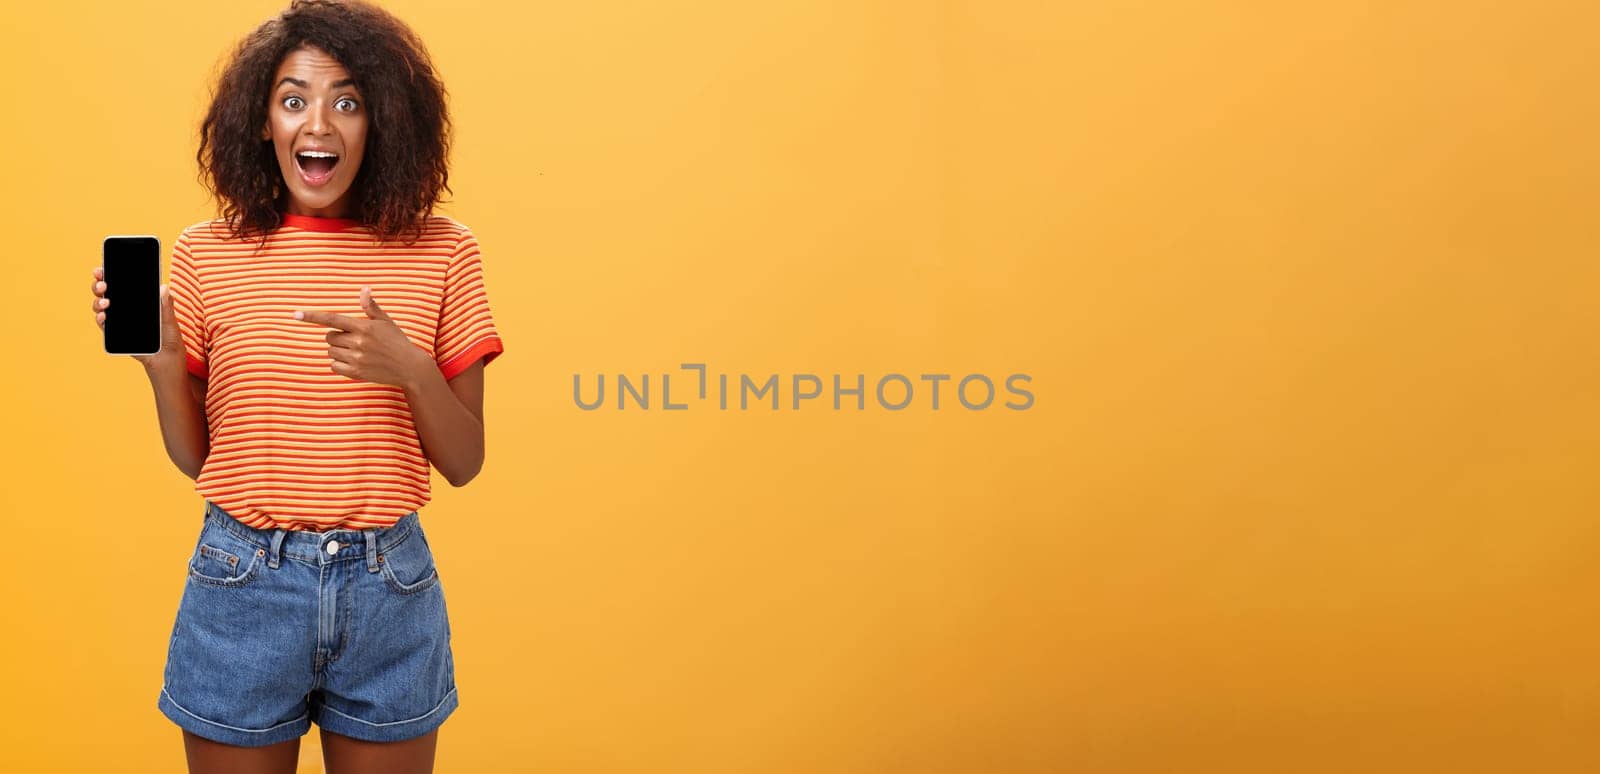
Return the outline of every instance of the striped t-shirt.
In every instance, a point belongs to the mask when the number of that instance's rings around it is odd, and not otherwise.
[[[486,366],[504,350],[489,308],[478,243],[470,230],[449,217],[430,216],[420,240],[410,245],[377,242],[371,229],[351,220],[288,214],[259,253],[257,241],[230,239],[223,220],[206,221],[186,228],[175,243],[168,283],[190,373],[207,380],[205,407],[211,447],[195,485],[196,491],[250,527],[319,531],[387,526],[430,501],[430,468],[402,388],[350,378],[332,370],[326,334],[337,329],[292,318],[295,310],[323,310],[367,320],[360,303],[360,287],[369,286],[374,299],[416,345],[431,354],[446,380],[454,377],[481,358]]]

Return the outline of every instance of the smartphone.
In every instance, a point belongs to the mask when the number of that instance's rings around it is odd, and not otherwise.
[[[103,270],[106,287],[104,295],[111,302],[105,310],[104,345],[106,353],[117,355],[153,355],[159,353],[161,341],[160,286],[160,242],[155,236],[107,236],[103,242]]]

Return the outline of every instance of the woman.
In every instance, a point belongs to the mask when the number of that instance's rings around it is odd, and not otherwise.
[[[464,225],[431,212],[447,182],[448,127],[445,94],[421,42],[402,22],[366,3],[299,0],[243,40],[223,73],[202,129],[198,160],[222,217],[185,228],[175,244],[168,285],[162,286],[162,345],[157,355],[135,356],[150,378],[167,452],[205,499],[204,516],[173,630],[158,708],[182,729],[191,772],[295,771],[300,736],[318,724],[330,773],[430,771],[440,724],[458,705],[443,589],[417,510],[429,500],[429,463],[456,487],[471,481],[484,462],[483,369],[504,350],[489,310],[476,239]],[[94,310],[101,328],[110,311],[102,268],[94,269]]]

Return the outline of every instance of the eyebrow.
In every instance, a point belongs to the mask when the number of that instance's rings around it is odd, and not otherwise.
[[[286,83],[294,85],[303,88],[309,88],[308,82],[290,77],[284,77],[276,86],[280,87]],[[336,88],[355,85],[353,78],[351,79],[345,79],[331,84],[331,88]]]

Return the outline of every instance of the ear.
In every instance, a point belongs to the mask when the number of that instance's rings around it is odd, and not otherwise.
[[[262,129],[262,133],[261,140],[271,140],[271,131],[270,124],[264,124]]]

